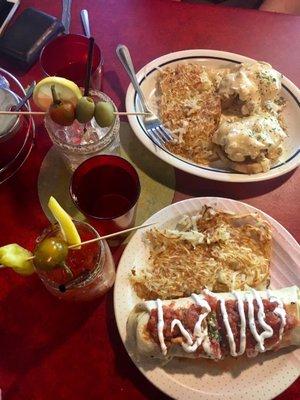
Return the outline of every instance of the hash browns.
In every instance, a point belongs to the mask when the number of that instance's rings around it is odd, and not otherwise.
[[[212,142],[212,136],[218,126],[221,114],[221,98],[214,93],[214,85],[213,81],[209,76],[207,70],[197,64],[179,64],[174,68],[165,68],[161,73],[158,83],[160,117],[163,123],[176,137],[175,141],[167,143],[166,146],[171,152],[200,164],[206,164],[218,158],[215,151]]]
[[[271,238],[271,230],[268,224],[257,214],[238,215],[217,211],[209,207],[206,207],[195,216],[185,216],[177,226],[177,230],[169,230],[151,229],[146,235],[147,244],[150,252],[149,265],[143,269],[132,272],[131,281],[138,296],[147,300],[156,298],[167,299],[189,296],[193,293],[198,293],[205,287],[215,292],[226,292],[234,290],[245,290],[251,287],[261,290],[265,289],[269,284],[270,276]],[[196,236],[197,241],[187,239],[191,236]]]

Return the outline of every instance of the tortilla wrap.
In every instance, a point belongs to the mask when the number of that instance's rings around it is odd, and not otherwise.
[[[163,355],[160,345],[156,343],[147,331],[147,324],[149,320],[151,310],[156,308],[156,301],[146,301],[137,304],[131,312],[128,318],[127,325],[127,335],[129,339],[135,343],[136,351],[140,354],[151,357],[164,359],[170,357],[180,357],[191,358],[208,357],[204,354],[197,352],[187,353],[182,347],[180,343],[171,343],[168,348],[167,355]],[[271,293],[283,302],[286,312],[295,317],[297,322],[295,327],[289,331],[283,333],[282,339],[276,349],[291,346],[300,346],[300,291],[297,286],[293,286],[277,290],[272,290]],[[173,303],[176,308],[189,308],[190,305],[195,304],[192,297],[161,301],[163,306],[167,306]],[[237,300],[232,293],[218,293],[217,296],[226,300]],[[262,299],[268,299],[267,291],[258,291]],[[205,294],[199,294],[200,298],[204,298]]]

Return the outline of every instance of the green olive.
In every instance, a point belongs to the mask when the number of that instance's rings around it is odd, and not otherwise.
[[[90,97],[84,96],[78,101],[76,109],[76,119],[81,123],[86,123],[90,121],[93,117],[95,108],[94,100]]]
[[[100,101],[96,103],[95,109],[94,116],[98,125],[101,127],[108,127],[112,125],[115,119],[114,110],[115,112],[113,105],[108,102]]]
[[[46,238],[39,243],[36,248],[34,252],[34,257],[33,262],[36,269],[41,270],[49,271],[55,268],[55,267],[59,267],[61,263],[65,261],[68,253],[68,246],[66,242],[59,238],[55,237],[49,237],[51,238]]]

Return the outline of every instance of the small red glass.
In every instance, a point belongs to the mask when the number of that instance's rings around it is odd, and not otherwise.
[[[75,82],[79,87],[84,87],[87,61],[88,55],[88,38],[84,36],[75,34],[64,35],[59,36],[45,46],[42,51],[40,57],[40,64],[45,74],[49,76],[58,76],[66,78]],[[91,81],[91,87],[99,90],[101,86],[101,78],[103,62],[100,48],[99,48],[95,42],[94,46],[92,72]]]
[[[138,174],[132,165],[127,161],[120,157],[112,155],[100,155],[91,158],[82,163],[74,172],[71,180],[70,189],[70,194],[73,201],[77,207],[87,218],[90,224],[94,226],[102,236],[104,235],[127,229],[134,226],[137,202],[140,194],[140,184]],[[109,241],[109,245],[116,245],[120,243],[120,237]]]

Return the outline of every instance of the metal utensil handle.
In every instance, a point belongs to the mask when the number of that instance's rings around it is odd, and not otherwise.
[[[64,26],[65,30],[65,33],[68,34],[69,32],[70,25],[71,19],[71,12],[72,0],[63,0],[63,5],[62,18],[62,22]]]
[[[91,35],[89,20],[89,15],[87,10],[85,9],[80,11],[82,12],[80,13],[83,26],[85,34],[85,36],[89,38]]]
[[[26,96],[21,100],[20,99],[19,103],[15,106],[14,111],[18,111],[21,110],[21,109],[30,98],[32,96],[34,89],[36,85],[36,83],[37,82],[33,81],[30,86],[26,92]]]
[[[9,83],[6,78],[2,75],[0,75],[0,89],[9,89],[9,85],[10,87]]]
[[[116,53],[118,57],[125,69],[134,87],[140,98],[141,103],[143,107],[144,111],[148,112],[149,110],[144,96],[137,80],[135,71],[130,54],[128,49],[125,45],[119,44],[116,49]]]

